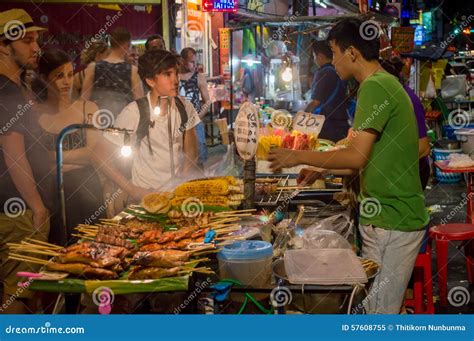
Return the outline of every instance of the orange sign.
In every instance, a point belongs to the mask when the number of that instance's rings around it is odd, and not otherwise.
[[[219,28],[219,39],[220,61],[220,74],[224,76],[230,76],[230,58],[229,54],[230,48],[230,30],[227,28]]]
[[[204,16],[202,11],[200,10],[198,5],[194,3],[188,2],[187,5],[187,30],[192,31],[199,31],[204,32]]]
[[[392,34],[392,45],[395,50],[400,53],[408,53],[413,51],[414,45],[414,35],[415,29],[411,27],[394,27],[391,32]]]

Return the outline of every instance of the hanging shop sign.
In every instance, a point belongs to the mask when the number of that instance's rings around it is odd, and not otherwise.
[[[203,32],[205,31],[204,16],[204,14],[199,9],[199,5],[189,2],[187,4],[187,24],[186,26],[188,31]]]
[[[413,51],[414,45],[414,38],[415,32],[414,28],[410,27],[393,27],[391,32],[392,34],[392,39],[391,43],[394,49],[395,50],[400,53],[409,53]]]
[[[253,159],[256,154],[258,143],[258,111],[256,106],[249,102],[244,102],[241,106],[235,121],[235,128],[234,130],[236,147],[239,154],[246,161]]]
[[[191,2],[187,2],[186,8],[185,23],[183,33],[183,46],[190,47],[196,50],[197,54],[197,60],[198,64],[205,65],[207,61],[205,52],[205,46],[206,42],[205,38],[205,15],[200,9],[200,5]]]
[[[237,12],[238,8],[238,0],[203,0],[202,3],[202,11],[205,12]]]
[[[219,28],[219,40],[220,62],[220,74],[226,78],[230,78],[230,30],[227,28]]]

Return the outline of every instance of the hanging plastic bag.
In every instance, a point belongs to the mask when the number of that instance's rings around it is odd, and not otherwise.
[[[353,223],[349,217],[348,213],[341,213],[319,220],[315,224],[310,226],[306,228],[304,234],[310,233],[315,230],[326,230],[333,231],[341,235],[343,238],[348,239],[352,231]]]
[[[333,231],[312,229],[313,230],[305,231],[303,238],[303,249],[330,249],[334,248],[339,249],[352,249],[351,244],[339,234]]]
[[[425,93],[425,98],[432,99],[436,98],[437,96],[436,91],[435,84],[433,80],[433,77],[430,75],[429,79]]]

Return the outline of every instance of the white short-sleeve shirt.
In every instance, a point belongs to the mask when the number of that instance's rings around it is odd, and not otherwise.
[[[181,117],[179,112],[173,102],[171,109],[171,134],[169,134],[168,123],[168,115],[164,114],[159,116],[154,115],[154,111],[150,103],[150,92],[147,97],[150,108],[150,119],[154,122],[154,126],[149,126],[150,141],[153,153],[152,156],[149,151],[148,140],[146,136],[142,139],[138,151],[136,147],[133,152],[132,177],[132,183],[137,186],[148,189],[167,189],[171,188],[173,179],[179,173],[183,163],[183,146],[184,136],[181,130]],[[138,106],[136,100],[127,105],[116,119],[114,123],[114,127],[128,129],[133,131],[131,138],[132,147],[135,147],[136,142],[136,131],[138,127],[140,116]],[[185,126],[185,130],[190,130],[201,122],[197,113],[190,102],[180,96],[188,115],[188,120]],[[110,141],[120,147],[123,145],[123,134],[105,133],[104,136]],[[172,136],[175,171],[175,176],[171,175],[171,168],[170,145],[169,143],[170,135]]]

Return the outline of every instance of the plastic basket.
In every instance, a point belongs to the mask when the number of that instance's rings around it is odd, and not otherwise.
[[[448,139],[453,140],[457,140],[457,138],[455,134],[456,129],[449,125],[444,125],[442,126],[443,132],[443,136],[444,136]],[[462,128],[474,129],[474,124],[470,124],[468,125]]]
[[[440,171],[436,166],[435,171],[436,179],[442,183],[457,183],[461,181],[462,174],[458,173],[447,173]],[[433,149],[433,157],[435,161],[449,160],[449,155],[455,153],[462,153],[461,149],[450,150],[442,149]]]

